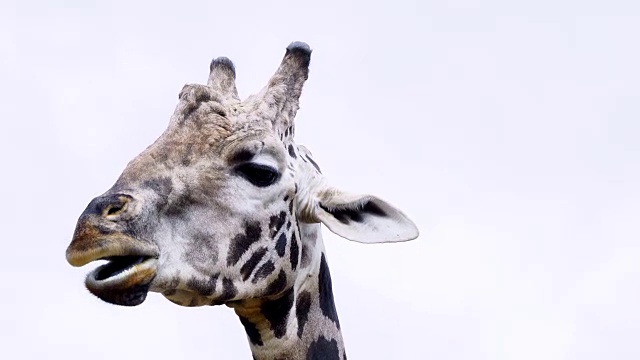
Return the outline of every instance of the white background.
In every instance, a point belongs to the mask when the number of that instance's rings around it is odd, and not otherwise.
[[[235,61],[241,97],[257,92],[276,69],[288,44],[294,40],[307,41],[315,51],[297,119],[297,141],[309,148],[333,184],[346,190],[376,194],[401,208],[418,224],[422,234],[415,243],[375,246],[354,244],[325,232],[336,302],[350,359],[640,359],[640,50],[640,3],[636,1],[400,1],[322,2],[212,1],[74,1],[3,1],[0,10],[0,147],[1,175],[0,346],[5,359],[250,359],[245,333],[230,308],[180,308],[154,293],[137,308],[115,307],[99,301],[82,287],[87,268],[76,269],[66,264],[64,253],[79,215],[90,200],[110,187],[127,163],[164,131],[183,83],[206,83],[210,59],[223,54]]]

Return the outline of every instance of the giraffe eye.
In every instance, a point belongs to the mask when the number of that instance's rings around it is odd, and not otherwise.
[[[254,163],[246,163],[237,167],[236,169],[239,174],[254,185],[260,187],[265,187],[271,185],[276,182],[279,178],[279,174],[277,170],[270,166]]]

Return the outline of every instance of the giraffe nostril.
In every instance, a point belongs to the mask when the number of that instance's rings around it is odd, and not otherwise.
[[[123,210],[124,206],[125,205],[119,204],[117,205],[113,205],[109,206],[106,212],[106,215],[114,215],[119,213]]]
[[[125,196],[118,196],[117,198],[113,199],[108,203],[107,203],[102,212],[103,216],[111,216],[118,215],[126,211],[129,203],[129,198]]]

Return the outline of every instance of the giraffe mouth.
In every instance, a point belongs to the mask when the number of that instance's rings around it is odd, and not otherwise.
[[[134,306],[143,302],[146,298],[151,281],[155,278],[159,254],[159,249],[150,242],[141,241],[123,233],[115,232],[106,234],[100,227],[87,220],[83,220],[78,223],[73,239],[66,252],[67,261],[73,266],[80,267],[99,260],[106,262],[86,275],[85,285],[88,290],[102,300],[109,303],[127,306]]]
[[[105,281],[111,278],[118,278],[119,274],[125,276],[134,269],[136,265],[140,264],[150,259],[150,257],[142,256],[114,256],[102,259],[108,261],[107,263],[97,268],[93,271],[94,279],[97,281]]]
[[[157,258],[146,256],[112,256],[100,259],[108,262],[98,267],[87,275],[85,282],[87,289],[102,300],[106,302],[118,305],[133,306],[141,304],[146,298],[151,282],[156,274]]]

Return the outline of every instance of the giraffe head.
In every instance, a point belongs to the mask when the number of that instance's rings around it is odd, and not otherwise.
[[[350,240],[367,243],[405,241],[417,237],[417,228],[402,212],[376,197],[349,194],[329,186],[307,149],[294,143],[294,121],[303,84],[307,78],[311,52],[307,44],[296,42],[290,45],[279,68],[261,92],[243,101],[239,100],[235,85],[235,68],[229,59],[219,58],[212,61],[207,85],[185,85],[179,95],[179,103],[165,132],[150,146],[130,162],[111,189],[91,201],[80,217],[66,256],[70,265],[81,266],[100,259],[108,261],[88,274],[85,283],[90,292],[107,302],[129,306],[141,304],[149,291],[160,292],[171,301],[186,306],[212,305],[247,299],[276,296],[294,285],[303,269],[316,258],[323,245],[313,237],[314,224],[323,223],[333,232]]]

